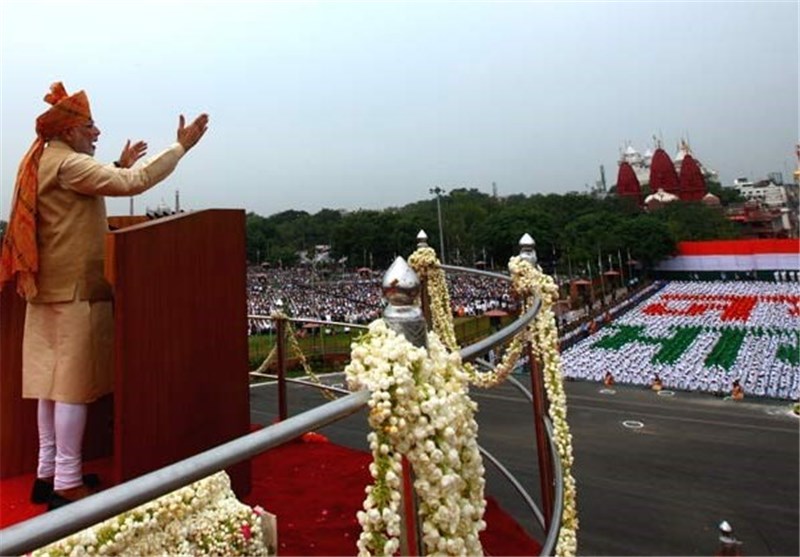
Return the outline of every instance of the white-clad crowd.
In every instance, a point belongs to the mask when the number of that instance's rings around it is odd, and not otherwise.
[[[358,273],[343,275],[339,273],[325,277],[308,267],[262,270],[249,272],[247,278],[248,315],[268,316],[279,310],[296,317],[311,317],[324,320],[360,324],[368,323],[381,316],[384,305],[381,288],[383,272],[371,273],[365,276]],[[475,316],[496,308],[512,311],[517,308],[510,292],[510,283],[504,280],[452,272],[446,276],[454,315]],[[250,319],[251,333],[263,332],[272,328],[269,319]]]
[[[747,395],[796,400],[800,397],[800,296],[796,284],[759,282],[720,282],[672,282],[629,312],[564,352],[564,372],[567,377],[600,381],[609,370],[618,384],[649,385],[657,373],[665,388],[729,394],[734,380],[738,380]]]

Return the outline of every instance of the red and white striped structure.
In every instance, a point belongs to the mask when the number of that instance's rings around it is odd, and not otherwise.
[[[800,271],[800,239],[790,238],[788,239],[758,239],[679,242],[677,255],[662,262],[655,268],[660,271],[680,272],[691,271],[699,272],[706,271]]]

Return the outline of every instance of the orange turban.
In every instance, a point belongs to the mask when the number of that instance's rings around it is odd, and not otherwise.
[[[37,135],[47,140],[73,127],[91,122],[92,118],[87,95],[83,90],[69,96],[61,82],[57,82],[51,86],[51,92],[45,96],[44,100],[53,106],[47,111],[38,117],[36,121],[36,129]]]
[[[32,298],[38,293],[35,279],[38,269],[38,257],[36,225],[39,161],[46,141],[75,126],[89,123],[92,119],[87,95],[82,91],[69,96],[61,82],[51,85],[50,92],[43,99],[53,106],[37,118],[36,125],[37,137],[20,164],[16,180],[14,197],[10,219],[3,241],[0,257],[0,288],[17,276],[17,291],[28,300]]]

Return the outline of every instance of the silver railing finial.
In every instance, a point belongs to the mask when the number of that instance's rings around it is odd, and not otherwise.
[[[402,257],[398,256],[389,268],[384,276],[382,283],[382,291],[387,304],[382,315],[388,326],[400,334],[404,335],[409,342],[418,347],[425,347],[427,334],[426,325],[422,310],[416,302],[421,287],[421,283],[417,275]]]
[[[534,267],[537,266],[538,260],[535,248],[536,244],[534,239],[526,232],[519,241],[520,251],[520,257],[530,262]]]

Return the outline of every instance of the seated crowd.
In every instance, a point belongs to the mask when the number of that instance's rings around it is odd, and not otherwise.
[[[381,316],[384,305],[381,289],[382,272],[367,276],[356,273],[343,275],[339,273],[323,277],[307,266],[289,269],[274,269],[248,272],[247,283],[248,314],[267,317],[278,310],[295,317],[311,317],[329,321],[366,324]],[[503,280],[452,272],[447,277],[452,309],[455,316],[478,316],[492,309],[515,310],[516,306],[510,291],[509,283]],[[267,332],[273,326],[267,318],[251,318],[251,333]]]
[[[800,370],[796,359],[800,342],[800,298],[790,284],[749,281],[685,282],[656,283],[615,304],[597,322],[599,328],[596,333],[586,325],[561,335],[565,377],[616,383],[649,386],[654,390],[671,389],[729,394],[738,398],[747,395],[796,400],[800,394]],[[314,317],[329,321],[366,324],[382,315],[381,272],[366,276],[356,274],[321,277],[308,267],[248,273],[248,313],[264,317],[250,320],[252,333],[265,333],[273,326],[268,315],[280,310],[297,317]],[[516,310],[508,282],[480,276],[451,273],[447,277],[454,316],[476,316],[492,309]],[[694,328],[690,345],[683,347],[678,355],[655,357],[666,339],[673,337],[681,328]],[[625,325],[637,327],[639,337],[614,350],[595,346],[598,340],[615,334]],[[731,352],[720,360],[720,352]]]
[[[727,394],[739,397],[744,395],[796,400],[800,395],[800,367],[797,362],[800,345],[800,297],[793,284],[758,282],[671,282],[623,316],[571,347],[562,354],[565,377],[601,381],[611,369],[616,383],[651,386],[655,376],[661,388]]]

